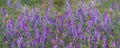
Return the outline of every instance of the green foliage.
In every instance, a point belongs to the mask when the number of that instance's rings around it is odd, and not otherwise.
[[[0,0],[0,8],[3,7],[4,7],[8,4],[7,3],[6,1],[8,0]]]
[[[21,4],[24,5],[26,4],[31,6],[37,4],[42,4],[42,0],[20,0]]]
[[[53,0],[53,4],[58,11],[62,11],[62,7],[63,8],[65,4],[65,0]]]
[[[52,43],[51,42],[47,42],[46,44],[46,48],[52,48]]]

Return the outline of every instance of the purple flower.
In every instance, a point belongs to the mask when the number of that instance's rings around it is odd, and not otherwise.
[[[112,47],[115,47],[115,42],[112,42]]]
[[[32,7],[32,13],[35,13],[35,7]]]
[[[25,33],[27,37],[26,39],[29,40],[32,36],[32,34],[28,32],[26,33]]]
[[[11,1],[12,0],[8,0],[7,3],[9,7],[14,8],[14,6]]]
[[[30,46],[28,41],[24,44],[26,44],[26,48],[29,48]]]
[[[64,24],[63,26],[64,20],[64,16],[60,16],[60,20],[62,27],[63,30],[64,28]]]
[[[39,19],[40,20],[38,15],[35,15],[34,19],[33,28],[36,28],[38,23],[39,23]]]
[[[117,9],[118,10],[120,11],[120,6],[118,4]]]
[[[84,22],[83,15],[83,11],[81,7],[78,11],[79,18],[80,18],[82,24]]]
[[[92,19],[94,20],[95,24],[98,23],[100,14],[98,9],[96,8],[95,7]]]
[[[23,16],[22,14],[21,14],[18,19],[17,21],[18,25],[18,29],[21,30],[23,29],[22,22],[24,21]]]
[[[35,39],[31,42],[31,46],[34,47],[38,44],[37,43]]]
[[[114,10],[116,5],[116,2],[113,2],[110,8],[112,10]]]
[[[51,7],[53,7],[53,3],[52,5],[53,1],[54,0],[50,0],[49,3]]]
[[[83,29],[82,23],[79,22],[78,27],[78,31],[81,32],[82,32],[82,27]]]
[[[79,38],[79,34],[78,30],[75,30],[74,34],[76,38]]]
[[[21,48],[22,48],[23,44],[23,37],[21,35],[17,40],[18,47]]]
[[[89,27],[93,27],[94,25],[98,23],[99,19],[99,14],[97,9],[95,9],[91,17],[93,18],[89,18],[91,19],[87,21],[89,22],[87,22]]]
[[[89,5],[89,7],[94,7],[96,4],[96,0],[92,1],[91,1]]]
[[[54,45],[56,46],[53,46],[53,48],[58,48],[58,45]]]
[[[108,48],[108,42],[106,38],[103,38],[104,44],[103,42],[103,47],[106,48]]]
[[[16,11],[18,11],[18,9],[19,9],[21,5],[19,1],[16,5]]]
[[[95,46],[93,47],[97,48],[98,41],[99,37],[99,31],[96,29],[94,32],[94,38]]]
[[[27,23],[26,22],[22,22],[23,30],[24,32],[28,32],[30,28],[29,27]]]
[[[9,22],[7,21],[5,25],[5,30],[9,30]]]
[[[105,26],[106,25],[109,23],[109,19],[108,14],[107,12],[104,12],[104,16],[103,17]]]
[[[14,21],[11,16],[9,23],[10,30],[13,31],[14,29]]]
[[[66,12],[68,12],[66,17],[68,18],[71,17],[72,13],[72,7],[70,3],[70,0],[67,1],[68,11]]]
[[[26,17],[28,15],[29,11],[26,7],[21,7],[21,10],[24,14]]]
[[[40,37],[39,31],[38,27],[36,30],[35,28],[35,37],[38,38]]]
[[[1,8],[1,11],[4,16],[8,16],[8,14],[5,8]]]
[[[58,44],[63,45],[64,45],[64,40],[60,39],[60,43]]]
[[[68,28],[70,35],[70,36],[75,37],[74,34],[74,20],[72,20],[68,22]]]
[[[49,25],[50,23],[50,16],[49,15],[50,7],[48,7],[46,11],[45,17],[46,15],[45,20]]]
[[[90,28],[94,26],[94,21],[95,20],[91,19],[87,22],[88,26],[89,28],[90,26]]]
[[[16,45],[16,43],[14,42],[10,42],[10,48],[14,48]]]
[[[82,6],[84,9],[86,5],[85,0],[82,0]]]
[[[28,32],[30,28],[29,28],[28,24],[23,16],[24,15],[20,15],[18,19],[18,27],[19,29],[25,31],[23,32]]]
[[[68,8],[72,9],[72,7],[70,3],[70,0],[68,0],[67,3]]]
[[[46,16],[48,16],[50,9],[50,8],[49,6],[46,10]]]
[[[72,48],[72,43],[70,43],[65,47],[68,48]]]

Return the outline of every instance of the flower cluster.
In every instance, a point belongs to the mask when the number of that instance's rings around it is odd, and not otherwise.
[[[22,4],[18,1],[17,1],[14,3],[10,0],[7,1],[8,7],[9,8],[3,7],[1,9],[2,19],[2,23],[0,27],[1,33],[4,34],[0,36],[0,39],[2,39],[2,41],[0,41],[0,47],[3,48],[119,48],[120,42],[119,29],[120,28],[116,26],[119,26],[119,18],[117,15],[116,10],[119,11],[120,11],[116,1],[112,2],[112,4],[107,9],[103,8],[102,3],[109,1],[110,0],[99,0],[89,1],[89,4],[88,2],[84,0],[80,1],[76,0],[72,1],[71,0],[67,0],[64,2],[60,1],[65,4],[64,5],[63,7],[61,4],[60,10],[57,10],[53,3],[52,5],[53,0],[49,0],[48,3],[50,5],[46,5],[46,3],[41,3],[43,4],[39,6],[35,5],[31,7],[26,5],[20,5]],[[10,14],[10,10],[9,12],[7,8],[13,9],[14,14]],[[57,2],[59,2],[58,0]],[[61,10],[63,11],[60,11]]]

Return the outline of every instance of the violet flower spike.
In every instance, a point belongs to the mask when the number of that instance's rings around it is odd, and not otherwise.
[[[88,26],[88,28],[91,27],[89,28],[93,27],[94,23],[94,21],[95,20],[91,19],[87,22]]]
[[[94,33],[94,36],[95,48],[97,48],[97,45],[99,42],[98,43],[99,33],[97,29],[96,29]]]
[[[26,32],[30,31],[29,30],[29,27],[26,22],[22,22],[23,31]]]
[[[69,14],[68,12],[68,17],[66,18],[69,18],[71,16],[72,12],[72,7],[70,3],[70,0],[67,1],[68,10]]]
[[[54,45],[56,46],[53,46],[53,48],[58,48],[58,45]]]
[[[50,0],[49,3],[51,7],[53,7],[53,3],[52,5],[53,1],[54,0]]]
[[[7,0],[7,4],[10,8],[14,8],[13,4],[12,4],[11,0]]]
[[[64,28],[64,24],[63,26],[64,20],[64,16],[62,16],[61,15],[60,20],[62,27],[63,30]]]
[[[9,22],[7,20],[7,23],[5,25],[5,29],[6,31],[9,30]]]
[[[115,9],[116,3],[117,2],[113,2],[110,8],[111,12],[112,11]]]
[[[57,38],[55,37],[52,41],[54,45],[53,48],[58,48],[57,42]]]
[[[31,42],[31,46],[34,47],[38,44],[37,43],[35,39]]]
[[[11,32],[14,28],[14,21],[11,16],[9,23],[10,28]]]
[[[108,42],[106,38],[103,38],[104,44],[103,42],[103,47],[106,48],[108,48]]]
[[[83,28],[82,23],[79,22],[78,27],[78,32],[82,32],[82,26]]]
[[[24,20],[22,15],[20,15],[17,21],[19,22],[17,22],[18,24],[18,29],[22,30],[23,28],[22,23]]]
[[[5,8],[1,8],[1,11],[4,16],[8,16],[8,14]]]
[[[84,22],[83,15],[83,11],[81,7],[78,11],[78,14],[80,19],[83,24]]]
[[[106,12],[104,12],[104,18],[103,16],[104,22],[104,23],[106,26],[109,22],[108,13]]]
[[[16,11],[18,11],[18,9],[19,9],[21,5],[19,1],[16,5]]]
[[[82,0],[82,8],[85,8],[86,5],[85,0]]]
[[[49,25],[50,23],[49,18],[50,20],[49,15],[50,7],[48,7],[46,11],[46,15],[45,13],[46,19],[45,17],[46,21],[46,23],[47,21]]]
[[[112,43],[112,47],[115,47],[116,46],[114,40]]]
[[[92,7],[96,6],[96,0],[92,1],[91,2],[91,6],[94,6]]]
[[[37,15],[35,15],[34,19],[33,28],[36,28],[38,23],[39,23],[39,16]]]
[[[39,29],[37,29],[39,28],[35,29],[35,37],[38,38],[39,38],[40,34],[39,36]]]
[[[35,13],[35,7],[32,6],[32,13]]]
[[[10,48],[14,48],[15,46],[15,42],[10,42]]]
[[[67,46],[67,48],[72,48],[72,43],[70,42]]]
[[[21,45],[23,41],[23,37],[21,35],[17,40],[18,47],[21,48]]]

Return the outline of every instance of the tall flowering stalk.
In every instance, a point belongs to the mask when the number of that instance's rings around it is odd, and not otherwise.
[[[15,7],[16,9],[17,12],[20,7],[21,6],[20,2],[18,2]]]
[[[46,23],[47,21],[49,25],[50,23],[49,19],[50,21],[50,16],[48,15],[50,10],[50,7],[48,7],[46,11],[45,17],[46,19]]]
[[[12,0],[7,0],[7,4],[10,8],[14,8],[14,6],[12,2],[10,1]]]
[[[108,42],[106,38],[103,38],[104,43],[103,44],[103,48],[108,48]]]
[[[18,47],[21,48],[23,47],[23,37],[21,36],[17,39]]]
[[[18,24],[17,28],[20,30],[22,30],[22,23],[24,20],[22,14],[18,17],[17,24]]]
[[[8,14],[5,8],[1,8],[1,11],[4,16],[8,16]]]
[[[94,43],[94,48],[97,48],[98,46],[99,41],[98,43],[99,40],[99,37],[100,35],[97,29],[96,29],[94,33],[94,39],[95,45]]]
[[[109,23],[109,19],[108,14],[107,12],[104,12],[104,18],[103,16],[104,21],[104,25],[107,25]]]
[[[72,7],[70,3],[70,0],[68,0],[67,3],[68,9],[67,13],[68,13],[66,17],[67,18],[69,18],[72,14]]]
[[[81,21],[81,23],[84,23],[83,15],[83,11],[81,7],[78,11],[79,17]]]
[[[11,31],[13,31],[15,26],[14,23],[14,19],[13,21],[12,17],[10,17],[9,26]]]
[[[34,17],[33,28],[36,28],[38,24],[40,19],[38,15],[35,15]]]

